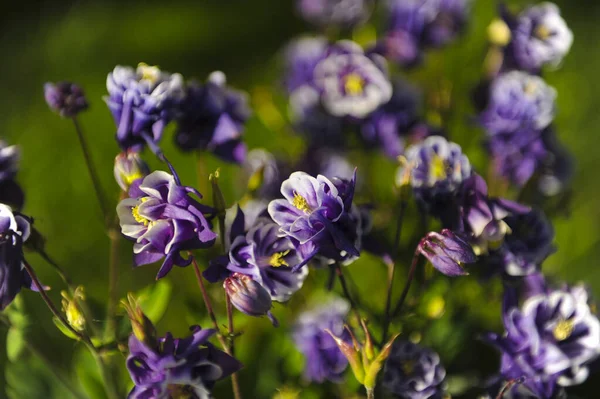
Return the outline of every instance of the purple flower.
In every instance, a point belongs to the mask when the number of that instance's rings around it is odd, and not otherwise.
[[[165,126],[176,116],[178,106],[185,94],[183,80],[181,74],[170,74],[142,63],[135,70],[130,67],[117,66],[107,77],[107,88],[109,96],[103,97],[113,116],[117,129],[116,137],[119,144],[123,149],[143,145],[146,141],[146,137],[154,142],[160,141]]]
[[[139,340],[132,334],[129,339],[129,355],[127,359],[127,367],[135,386],[129,394],[129,399],[141,399],[187,397],[207,399],[211,397],[211,391],[216,381],[223,379],[240,369],[242,366],[236,359],[217,349],[207,340],[216,333],[214,329],[203,330],[198,326],[191,327],[192,335],[186,338],[175,338],[169,333],[159,339],[155,346],[151,347]]]
[[[191,263],[191,258],[185,259],[180,255],[180,251],[211,247],[216,237],[204,215],[213,213],[212,208],[201,204],[189,196],[190,192],[202,199],[201,194],[193,188],[177,185],[173,176],[163,171],[155,171],[133,185],[129,191],[130,198],[124,199],[117,207],[122,233],[129,238],[135,241],[134,248],[134,262],[136,266],[152,263],[164,258],[165,259],[157,275],[157,279],[165,276],[171,269],[173,265],[186,266]]]
[[[491,137],[488,146],[496,170],[499,175],[505,177],[518,186],[523,187],[548,157],[548,153],[546,149],[542,138],[540,132],[534,131],[518,131],[507,135],[499,134]]]
[[[519,71],[512,71],[498,76],[492,83],[490,87],[489,100],[486,108],[480,116],[480,121],[490,135],[514,133],[518,131],[541,130],[545,128],[552,122],[555,112],[555,103],[556,93],[555,89],[547,85],[542,78]]]
[[[20,152],[18,147],[14,145],[9,147],[3,140],[0,140],[0,182],[13,179],[15,177],[18,170],[18,164],[20,157]]]
[[[463,181],[471,175],[471,168],[468,158],[463,154],[460,146],[440,136],[430,136],[420,143],[412,146],[405,152],[406,162],[397,170],[397,183],[400,187],[408,179],[418,199],[430,208],[434,208],[435,203],[456,192]]]
[[[46,83],[44,86],[44,93],[45,99],[50,109],[58,113],[63,117],[72,118],[82,111],[86,110],[88,106],[87,100],[83,91],[79,86],[73,83],[62,81],[64,82],[52,83]]]
[[[441,233],[431,232],[424,237],[419,244],[418,250],[424,257],[428,259],[435,268],[442,273],[448,276],[457,276],[469,274],[461,267],[465,263],[474,263],[477,258],[466,238],[445,228]]]
[[[364,118],[380,105],[389,101],[392,94],[392,87],[389,81],[384,59],[377,55],[367,56],[359,45],[350,41],[341,41],[329,47],[326,56],[315,65],[311,81],[295,89],[291,94],[292,108],[296,110],[312,108],[322,106],[326,112],[335,117],[341,117]]]
[[[446,375],[446,372],[440,361],[439,355],[430,349],[419,346],[408,341],[395,340],[391,352],[385,364],[383,380],[383,386],[390,392],[403,398],[412,399],[440,398],[443,391],[442,383]]]
[[[247,275],[240,273],[233,273],[225,279],[223,286],[233,305],[240,311],[248,315],[257,317],[267,315],[276,328],[279,323],[271,313],[272,301],[268,291],[256,281]]]
[[[320,383],[326,381],[343,382],[342,376],[348,364],[347,359],[338,347],[334,339],[325,330],[330,330],[332,334],[351,344],[351,336],[344,327],[346,317],[349,311],[349,306],[343,299],[335,299],[317,309],[300,314],[294,326],[293,337],[296,346],[306,359],[304,375],[307,380]]]
[[[242,163],[246,155],[246,147],[241,138],[245,124],[250,115],[247,94],[233,90],[226,85],[226,77],[222,72],[217,71],[210,74],[204,87],[193,81],[187,88],[187,96],[181,107],[181,114],[177,120],[178,128],[175,138],[176,143],[183,151],[202,150],[208,150],[223,159],[231,162]]]
[[[464,181],[457,199],[459,207],[458,218],[454,225],[456,229],[469,235],[475,245],[476,253],[479,254],[487,252],[489,246],[497,247],[511,231],[506,219],[510,216],[526,214],[530,211],[529,207],[505,199],[489,197],[486,183],[482,177],[474,173]]]
[[[233,273],[243,274],[251,278],[266,289],[272,300],[280,302],[288,301],[292,294],[301,288],[308,273],[307,268],[303,268],[296,272],[292,272],[306,263],[310,259],[305,259],[297,241],[289,236],[279,236],[279,226],[271,221],[256,221],[248,231],[243,230],[246,223],[244,214],[239,208],[236,217],[230,228],[232,242],[228,256],[215,259],[210,262],[210,267],[203,273],[209,281],[214,282]]]
[[[118,154],[115,159],[114,172],[115,179],[117,183],[123,191],[127,192],[132,184],[137,180],[145,177],[150,173],[148,165],[141,159],[138,151],[128,150]]]
[[[333,26],[337,26],[348,29],[360,24],[367,20],[371,13],[372,0],[298,0],[296,5],[301,16],[308,21],[318,26],[324,27]]]
[[[418,116],[419,97],[416,90],[403,81],[395,81],[393,87],[393,92],[392,97],[389,102],[381,106],[362,122],[361,129],[362,136],[365,141],[379,146],[387,156],[394,159],[403,153],[404,149],[404,137],[408,134],[411,127],[417,122]]]
[[[22,267],[23,257],[23,244],[29,237],[31,230],[31,221],[27,218],[19,214],[14,214],[9,206],[0,203],[0,310],[4,310],[14,299],[23,286],[37,292],[37,289],[26,270]]]
[[[354,244],[356,233],[356,227],[353,223],[349,214],[354,193],[355,178],[349,181],[338,179],[330,180],[320,174],[315,178],[303,172],[295,172],[281,185],[281,192],[285,198],[271,201],[268,207],[268,211],[271,217],[280,227],[281,233],[293,238],[301,244],[314,247],[312,255],[318,253],[323,256],[335,260],[340,260],[348,255],[359,256],[359,252]]]
[[[317,36],[315,37],[302,37],[294,40],[289,43],[284,50],[285,77],[284,84],[289,93],[304,85],[312,83],[314,70],[316,66],[327,54],[328,42],[325,37]]]
[[[538,270],[545,259],[556,250],[553,244],[554,236],[554,232],[551,224],[540,211],[531,211],[524,214],[517,214],[510,216],[505,219],[510,232],[505,236],[503,244],[497,251],[492,254],[492,257],[498,259],[494,263],[500,263],[508,275],[515,276],[520,276],[532,274]]]
[[[600,323],[597,317],[592,313],[588,304],[588,294],[583,286],[554,290],[530,297],[519,308],[513,295],[509,293],[505,296],[503,315],[504,325],[506,332],[501,336],[494,334],[489,335],[490,342],[500,350],[502,354],[500,374],[506,379],[524,378],[523,385],[539,398],[551,398],[561,386],[568,386],[582,383],[588,376],[588,363],[597,358],[600,350]]]
[[[570,50],[573,40],[573,34],[560,14],[559,8],[553,3],[546,2],[531,6],[522,11],[516,18],[509,18],[509,24],[511,28],[512,40],[509,46],[510,53],[518,68],[537,73],[545,64],[555,67],[559,65],[563,58]]]

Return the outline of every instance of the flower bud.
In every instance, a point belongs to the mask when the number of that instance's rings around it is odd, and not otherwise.
[[[79,285],[75,290],[72,297],[65,291],[61,291],[62,301],[62,309],[71,327],[79,332],[84,331],[86,322],[84,314],[79,303],[85,300],[84,287]]]
[[[126,311],[131,322],[132,330],[136,338],[151,348],[156,348],[158,343],[156,330],[153,324],[143,312],[136,299],[131,292],[127,296],[127,301],[122,300],[122,304]]]
[[[272,306],[272,301],[269,293],[264,287],[250,277],[240,273],[234,273],[224,281],[223,286],[233,305],[240,311],[251,316],[258,316],[267,315],[276,327],[278,323],[276,319],[271,315],[270,310]]]
[[[123,191],[127,192],[133,182],[148,175],[150,171],[148,166],[140,157],[138,152],[130,150],[119,154],[115,157],[114,174],[116,181]]]
[[[450,276],[456,276],[469,274],[462,268],[462,263],[472,263],[476,261],[476,256],[470,244],[463,238],[448,229],[444,229],[441,233],[431,232],[424,237],[419,244],[418,251],[430,261],[435,268],[444,274]]]
[[[59,82],[55,84],[51,83],[46,83],[44,86],[44,93],[45,99],[50,109],[60,114],[60,116],[70,118],[74,117],[80,112],[88,108],[88,104],[83,91],[78,85],[70,82]]]

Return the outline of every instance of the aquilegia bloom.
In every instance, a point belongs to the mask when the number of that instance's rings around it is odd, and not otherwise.
[[[175,138],[176,143],[183,151],[200,150],[208,150],[223,159],[231,162],[242,163],[246,155],[246,145],[241,141],[244,125],[250,115],[247,94],[232,89],[226,85],[226,77],[222,72],[217,71],[210,74],[207,82],[203,86],[195,82],[188,85],[186,98],[181,106],[181,113],[177,119],[178,128]]]
[[[19,214],[14,214],[9,206],[0,203],[0,310],[2,310],[11,303],[23,287],[38,291],[33,283],[30,276],[22,266],[23,256],[23,243],[28,239],[31,229],[30,225],[31,221]]]
[[[297,0],[297,6],[298,10],[302,17],[314,24],[321,27],[336,26],[344,28],[351,28],[365,21],[370,15],[372,4],[372,0]]]
[[[560,14],[559,8],[553,3],[546,2],[528,7],[515,17],[507,16],[506,20],[511,28],[512,40],[509,45],[509,50],[514,62],[519,68],[534,72],[538,71],[543,65],[557,66],[569,51],[573,42],[573,34]]]
[[[424,399],[441,397],[443,390],[443,381],[447,373],[441,363],[439,355],[430,349],[412,343],[408,341],[402,341],[398,340],[393,344],[391,352],[385,364],[383,379],[383,385],[388,391],[405,399]]]
[[[132,334],[129,339],[129,355],[127,359],[127,367],[135,386],[129,394],[129,399],[168,398],[188,398],[207,399],[211,398],[211,391],[216,381],[223,379],[240,369],[241,365],[236,359],[217,349],[207,340],[216,333],[214,329],[202,329],[198,326],[191,327],[192,335],[186,338],[175,338],[169,333],[158,339],[153,348]]]
[[[185,94],[183,78],[180,74],[171,74],[145,64],[140,64],[135,71],[132,67],[116,66],[112,72],[108,74],[107,81],[108,96],[103,97],[111,112],[117,127],[116,137],[119,144],[124,150],[134,146],[139,146],[145,143],[146,137],[154,142],[160,141],[165,126],[176,116],[178,106]]]
[[[583,286],[553,290],[530,297],[519,307],[513,294],[506,292],[504,307],[504,324],[506,331],[503,335],[490,334],[489,339],[502,353],[500,374],[507,380],[525,377],[523,385],[539,398],[550,399],[559,387],[579,384],[586,380],[588,375],[587,365],[596,358],[600,352],[600,323],[597,317],[592,313],[588,304],[588,294]]]
[[[75,84],[70,82],[60,82],[56,83],[46,83],[44,86],[44,93],[45,99],[50,109],[58,113],[63,117],[71,118],[88,108],[88,103],[82,88]]]
[[[304,375],[307,380],[317,382],[323,382],[327,380],[335,382],[341,382],[343,373],[348,365],[348,361],[337,345],[335,341],[329,333],[324,330],[328,329],[336,336],[349,343],[351,339],[350,335],[344,327],[346,317],[350,309],[348,304],[343,299],[334,299],[320,308],[302,313],[298,318],[294,327],[293,338],[297,347],[306,359]]]
[[[14,145],[9,146],[2,140],[0,140],[0,182],[7,180],[13,179],[17,173],[20,154],[18,147]]]
[[[205,216],[213,213],[213,209],[191,198],[190,193],[202,198],[201,194],[191,187],[179,186],[172,175],[162,171],[155,171],[133,185],[129,191],[130,198],[124,199],[117,207],[122,233],[127,237],[135,241],[134,248],[134,262],[136,266],[152,263],[165,258],[156,278],[162,278],[170,271],[173,265],[186,266],[190,264],[191,258],[185,259],[180,255],[180,251],[211,247],[217,238]]]
[[[296,240],[302,245],[313,246],[314,250],[309,252],[313,255],[317,253],[323,256],[336,260],[340,260],[348,255],[359,256],[359,251],[355,246],[356,230],[349,213],[351,208],[354,193],[355,177],[351,180],[333,179],[333,181],[321,175],[316,178],[302,172],[293,172],[287,180],[282,183],[281,192],[285,198],[271,201],[268,207],[268,211],[271,217],[279,226],[282,233]]]

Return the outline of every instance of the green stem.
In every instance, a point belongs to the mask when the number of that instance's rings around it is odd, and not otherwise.
[[[337,275],[341,284],[344,295],[349,302],[352,310],[356,318],[358,323],[362,322],[361,321],[360,313],[356,307],[355,303],[351,296],[347,286],[346,280],[343,274],[343,271],[340,265],[337,263],[332,267],[334,267]]]
[[[230,339],[229,344],[229,353],[231,356],[235,356],[234,339],[235,338],[234,334],[233,313],[233,309],[231,301],[229,297],[226,292],[226,304],[228,323],[228,330]],[[232,387],[235,399],[242,399],[239,381],[237,373],[233,373],[231,377],[232,383]]]
[[[374,399],[375,397],[375,392],[373,388],[366,388],[367,396],[368,399]]]
[[[119,399],[120,397],[117,389],[117,385],[114,377],[110,369],[107,365],[101,354],[97,350],[93,345],[87,345],[95,360],[100,370],[103,381],[104,381],[106,394],[109,399]]]
[[[110,240],[109,267],[109,283],[108,292],[107,315],[107,322],[105,328],[105,336],[109,339],[114,339],[116,335],[116,315],[118,300],[118,276],[119,254],[119,234],[115,226],[116,220],[108,231],[108,235]]]
[[[413,279],[420,255],[419,248],[421,244],[419,243],[415,251],[411,265],[405,285],[400,298],[392,314],[392,318],[396,317],[400,312],[407,296]]]

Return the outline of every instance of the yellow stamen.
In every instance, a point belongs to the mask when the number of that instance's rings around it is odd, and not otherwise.
[[[269,261],[269,265],[273,267],[278,267],[285,266],[289,267],[289,265],[284,258],[290,251],[291,250],[288,250],[284,251],[275,253],[270,257]]]
[[[574,325],[573,321],[569,320],[562,320],[558,322],[553,331],[554,338],[559,341],[563,341],[570,337],[574,329]]]
[[[346,75],[344,79],[345,80],[344,87],[347,94],[352,95],[358,95],[363,93],[365,82],[363,78],[359,74],[355,73],[351,73]]]
[[[438,154],[434,154],[431,161],[430,168],[430,172],[431,178],[435,181],[443,180],[447,178],[446,166],[444,161]]]
[[[413,373],[415,366],[415,362],[410,360],[409,360],[404,363],[401,365],[403,371],[405,375],[409,375]]]
[[[541,24],[537,26],[535,30],[534,35],[541,40],[545,40],[549,38],[552,34],[551,30],[545,25]]]
[[[143,178],[144,176],[141,172],[137,172],[128,175],[126,174],[122,174],[122,177],[126,185],[129,186],[135,181],[140,178]]]
[[[144,80],[148,80],[152,83],[154,83],[158,81],[160,77],[160,69],[156,66],[150,66],[144,63],[140,63],[139,65],[138,63],[138,72],[142,74],[141,78]]]
[[[296,192],[294,192],[293,205],[298,209],[306,213],[310,213],[312,210],[309,205],[307,200]]]
[[[145,226],[148,226],[151,222],[150,220],[139,214],[139,206],[143,203],[149,200],[149,198],[148,197],[144,197],[141,199],[141,203],[132,208],[131,213],[136,222],[141,223]]]

